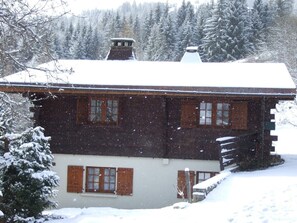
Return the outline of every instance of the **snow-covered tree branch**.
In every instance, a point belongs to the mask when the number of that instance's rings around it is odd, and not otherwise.
[[[29,67],[33,67],[38,63],[47,61],[53,59],[53,55],[50,49],[52,26],[54,20],[65,14],[64,4],[63,0],[58,1],[50,0],[41,1],[35,0],[7,0],[0,2],[0,76],[6,75],[16,71],[25,69]]]

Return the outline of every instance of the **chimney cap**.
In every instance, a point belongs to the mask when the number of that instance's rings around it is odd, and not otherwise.
[[[134,42],[136,41],[132,38],[111,38],[111,41],[114,41],[112,42],[117,41],[125,41]]]
[[[186,48],[186,52],[188,52],[193,53],[191,52],[195,53],[193,52],[198,52],[198,46],[189,46]]]

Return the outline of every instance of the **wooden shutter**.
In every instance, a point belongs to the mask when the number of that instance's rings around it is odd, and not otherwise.
[[[178,190],[183,192],[184,196],[184,198],[188,198],[186,185],[186,181],[185,172],[184,170],[180,170],[179,172],[178,170],[177,188]],[[190,171],[190,177],[191,189],[194,185],[194,181],[195,173],[194,171]],[[177,197],[178,198],[182,198],[182,197],[178,192]],[[192,192],[192,189],[191,190]]]
[[[131,168],[118,168],[117,175],[117,195],[121,195],[132,196],[133,190],[133,169]]]
[[[196,102],[190,101],[183,101],[181,107],[181,127],[186,128],[192,128],[196,126],[197,124],[197,107]]]
[[[80,124],[86,124],[88,121],[88,98],[86,97],[81,97],[77,99],[77,123]]]
[[[237,103],[232,103],[231,118],[231,123],[232,129],[245,130],[247,129],[248,125],[248,103],[246,102],[235,102]]]
[[[77,193],[81,193],[83,190],[83,166],[68,166],[67,181],[67,192]]]

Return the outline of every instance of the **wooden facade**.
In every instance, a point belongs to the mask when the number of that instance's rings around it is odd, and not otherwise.
[[[51,146],[53,153],[67,154],[104,155],[113,156],[144,157],[186,159],[209,160],[219,160],[219,153],[216,146],[216,139],[220,137],[240,135],[250,133],[256,133],[260,136],[263,149],[261,153],[267,157],[272,149],[272,137],[269,130],[264,127],[270,123],[273,116],[268,114],[278,101],[274,99],[231,97],[179,97],[124,95],[111,95],[107,97],[117,98],[119,102],[118,121],[115,125],[105,125],[101,123],[79,122],[80,116],[88,112],[88,101],[81,103],[82,100],[86,100],[90,97],[86,95],[57,95],[52,99],[40,100],[35,104],[39,111],[35,117],[37,124],[44,127],[47,135],[52,137]],[[216,102],[228,102],[230,106],[229,124],[225,126],[200,126],[197,120],[193,120],[191,124],[186,124],[185,119],[196,119],[199,112],[198,105],[201,101]],[[98,95],[95,97],[106,97],[106,95]]]
[[[296,88],[285,66],[281,64],[253,64],[227,63],[215,64],[211,63],[191,64],[171,62],[78,61],[62,60],[58,64],[67,69],[56,72],[44,72],[40,69],[17,73],[0,80],[0,90],[13,93],[17,92],[33,99],[35,124],[44,127],[46,135],[51,136],[51,149],[55,157],[56,164],[53,168],[61,178],[58,201],[62,207],[77,207],[106,206],[122,208],[154,208],[172,204],[179,201],[181,191],[186,198],[184,168],[190,169],[191,184],[199,183],[213,176],[224,168],[223,161],[230,155],[221,149],[231,150],[225,143],[232,143],[232,151],[235,147],[246,148],[249,154],[251,145],[258,162],[266,163],[277,137],[270,135],[275,126],[274,117],[270,112],[279,100],[292,100],[296,95]],[[132,47],[124,44],[115,42],[116,47]],[[51,62],[41,66],[46,68],[57,65]],[[239,157],[245,157],[246,153],[241,153]],[[222,137],[225,141],[217,142]]]

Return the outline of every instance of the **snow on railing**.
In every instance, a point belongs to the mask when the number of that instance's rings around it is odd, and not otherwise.
[[[233,165],[241,161],[246,158],[248,154],[249,155],[253,154],[257,146],[258,138],[258,134],[256,133],[247,133],[249,134],[244,134],[236,136],[227,136],[219,138],[216,139],[216,140],[218,147],[220,160],[221,170],[223,170],[228,166]]]
[[[215,188],[226,178],[231,174],[232,169],[228,169],[230,170],[225,170],[221,172],[215,176],[208,179],[204,181],[193,186],[193,202],[197,202],[202,200],[206,198],[207,194],[209,193]]]

